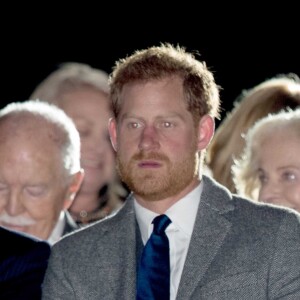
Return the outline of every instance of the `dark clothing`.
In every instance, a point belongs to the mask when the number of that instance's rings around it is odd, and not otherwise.
[[[50,246],[47,242],[39,240],[31,236],[21,233],[13,231],[0,227],[0,242],[1,246],[0,257],[0,300],[36,300],[41,299],[41,285],[43,281],[45,272],[47,266],[50,253]]]

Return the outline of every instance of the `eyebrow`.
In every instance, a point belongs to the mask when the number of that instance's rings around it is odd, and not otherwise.
[[[286,165],[278,168],[279,170],[290,169],[299,169],[300,171],[300,165]]]
[[[183,116],[177,113],[170,113],[172,114],[164,115],[159,115],[155,117],[155,120],[170,118],[171,119],[179,119],[184,120]],[[126,119],[135,119],[144,120],[144,118],[140,116],[134,115],[136,114],[131,114],[125,113],[125,114],[121,116],[120,121],[122,121]]]

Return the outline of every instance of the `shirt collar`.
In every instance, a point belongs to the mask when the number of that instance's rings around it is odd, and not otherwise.
[[[61,211],[59,218],[51,234],[47,240],[50,245],[52,245],[59,240],[62,236],[65,224],[65,212],[63,211]]]
[[[171,225],[166,229],[181,230],[186,234],[190,236],[192,235],[192,233],[196,217],[199,203],[203,188],[203,183],[202,181],[197,187],[184,197],[178,201],[168,209],[165,213],[172,221]],[[145,244],[152,232],[153,228],[152,221],[158,214],[143,207],[134,199],[134,205],[136,213],[137,221],[140,229],[143,242]]]

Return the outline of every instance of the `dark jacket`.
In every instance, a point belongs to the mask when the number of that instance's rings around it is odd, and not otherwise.
[[[0,254],[0,300],[36,300],[41,299],[41,285],[43,281],[45,272],[47,266],[50,253],[50,246],[47,242],[39,240],[31,236],[21,233],[13,231],[0,227],[0,243],[1,247]]]

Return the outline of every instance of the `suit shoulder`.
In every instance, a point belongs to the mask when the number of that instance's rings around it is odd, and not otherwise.
[[[249,199],[240,197],[237,195],[232,195],[232,201],[235,207],[235,213],[239,215],[246,220],[255,220],[255,221],[259,220],[259,222],[273,224],[271,223],[288,222],[294,222],[300,224],[300,214],[294,210],[286,207],[259,202]]]
[[[80,247],[84,247],[90,245],[92,241],[102,238],[102,236],[113,231],[114,232],[118,231],[119,227],[117,221],[118,217],[114,216],[110,216],[106,218],[93,223],[77,229],[65,235],[57,242],[52,246],[53,248],[62,247],[71,247],[81,245]]]

